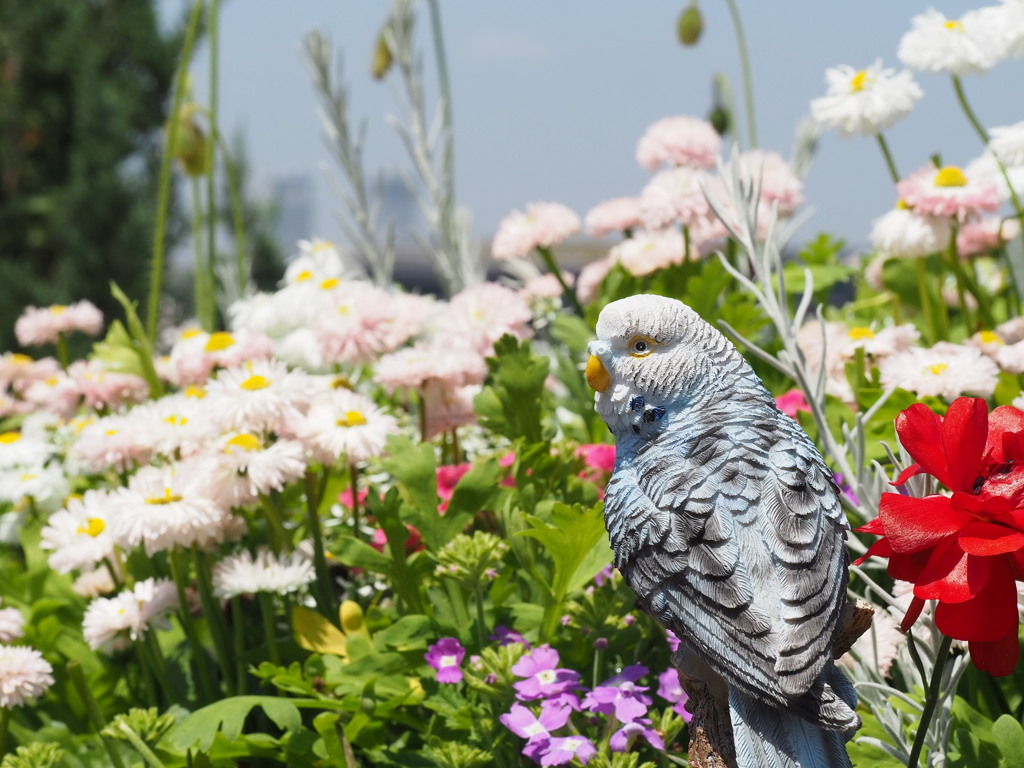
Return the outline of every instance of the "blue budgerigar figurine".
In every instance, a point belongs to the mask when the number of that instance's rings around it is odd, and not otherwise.
[[[833,662],[832,649],[846,598],[848,559],[845,546],[847,524],[832,475],[814,444],[795,421],[782,413],[753,370],[728,340],[679,300],[642,294],[608,304],[601,313],[586,370],[587,381],[596,391],[596,409],[616,437],[616,465],[606,491],[605,517],[616,565],[646,611],[678,636],[684,649],[702,658],[726,683],[738,768],[813,768],[851,765],[844,744],[860,724],[853,687]]]

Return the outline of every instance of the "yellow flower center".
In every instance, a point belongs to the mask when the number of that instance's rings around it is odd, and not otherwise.
[[[205,347],[205,351],[210,352],[220,351],[229,348],[235,344],[235,339],[232,334],[225,332],[214,332],[210,337]]]
[[[329,250],[333,250],[335,247],[333,242],[325,240],[316,240],[312,245],[311,249],[314,253]]]
[[[963,30],[963,26],[961,22],[957,20],[947,20],[944,24],[945,28],[953,31],[962,32]]]
[[[258,437],[250,433],[239,433],[229,440],[225,449],[225,453],[231,453],[231,447],[237,447],[249,452],[256,451],[261,447],[261,442]]]
[[[10,361],[16,364],[23,365],[29,364],[35,361],[28,355],[20,353],[12,353],[10,357]]]
[[[165,418],[163,422],[170,424],[174,426],[183,426],[188,423],[188,418],[186,417],[176,415],[172,415]]]
[[[190,328],[183,331],[180,338],[184,340],[190,339],[198,336],[202,333],[201,329],[197,328]]]
[[[163,497],[150,497],[146,499],[146,503],[152,505],[164,505],[180,501],[182,500],[182,496],[176,494],[172,494],[171,488],[165,488]]]
[[[938,363],[930,366],[927,366],[924,370],[925,373],[930,373],[933,375],[938,376],[944,373],[948,370],[948,365],[944,363]]]
[[[867,76],[867,70],[859,70],[853,77],[850,82],[851,92],[858,92],[864,89]]]
[[[72,420],[71,424],[77,431],[81,431],[91,424],[95,423],[96,419],[89,417],[83,417]]]
[[[118,430],[114,429],[110,429],[105,431],[105,435],[110,436],[112,436],[118,433]]]
[[[338,286],[341,281],[337,278],[327,278],[321,282],[320,287],[323,290],[330,290]]]
[[[992,344],[1003,344],[1001,337],[994,331],[986,330],[979,333],[979,338],[982,343],[987,345]]]
[[[190,398],[201,399],[205,397],[207,393],[203,387],[191,383],[185,390],[185,396]]]
[[[961,169],[955,166],[946,166],[939,170],[936,175],[934,181],[935,186],[940,187],[963,187],[967,185],[967,178]]]
[[[88,518],[83,524],[79,526],[76,532],[78,535],[85,534],[95,538],[105,530],[105,524],[103,520],[99,518]]]
[[[59,383],[59,379],[56,377],[49,377],[45,382],[47,385],[52,387],[57,385]]]
[[[25,473],[20,476],[20,480],[23,482],[27,482],[32,480],[37,479],[38,475],[31,473]]]
[[[853,340],[871,339],[875,337],[875,333],[870,328],[861,326],[851,328],[848,333],[848,337]]]
[[[897,202],[895,206],[896,210],[911,210],[910,206],[904,199],[900,198]]]
[[[337,426],[346,427],[364,425],[368,422],[365,417],[361,412],[352,410],[346,412],[343,418],[337,420]]]
[[[313,277],[313,273],[307,269],[298,274],[296,278],[296,282],[303,282],[311,280]]]
[[[253,375],[240,384],[242,389],[249,391],[261,390],[270,386],[271,381],[260,375]]]
[[[50,311],[55,315],[60,315],[64,313],[67,309],[66,305],[54,305],[50,307]]]
[[[17,431],[8,431],[0,434],[0,444],[12,444],[20,440],[22,437],[21,433]]]

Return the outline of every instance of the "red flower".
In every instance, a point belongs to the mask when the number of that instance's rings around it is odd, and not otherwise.
[[[914,584],[914,598],[901,627],[905,632],[919,616],[925,600],[938,600],[934,619],[939,630],[950,637],[968,642],[973,663],[993,675],[1008,675],[1015,669],[1019,653],[1016,580],[1024,579],[1024,411],[1005,406],[988,413],[985,400],[961,397],[953,402],[944,418],[918,403],[900,413],[895,425],[901,443],[916,461],[893,483],[900,486],[917,473],[928,473],[952,491],[952,496],[936,495],[918,499],[891,492],[883,494],[877,519],[857,530],[882,536],[857,563],[870,556],[889,557],[888,574]]]

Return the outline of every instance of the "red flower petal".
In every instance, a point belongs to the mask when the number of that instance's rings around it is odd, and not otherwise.
[[[915,403],[900,413],[896,419],[896,430],[901,444],[920,465],[922,470],[934,476],[948,486],[948,468],[946,462],[946,455],[943,449],[941,418],[923,403]]]
[[[890,557],[887,572],[895,579],[912,583],[916,582],[921,571],[927,564],[932,552],[931,548],[923,551],[907,554],[893,553]]]
[[[950,603],[959,603],[975,597],[984,587],[990,570],[985,560],[977,558],[972,564],[970,557],[959,548],[955,538],[934,549],[928,563],[919,573],[914,590],[915,596],[925,599],[936,599]]]
[[[897,478],[897,479],[890,484],[894,486],[899,486],[904,484],[912,477],[925,471],[919,463],[913,463],[904,469]]]
[[[921,499],[885,492],[881,498],[879,516],[884,526],[886,535],[890,539],[893,551],[901,553],[918,551],[937,544],[947,537],[956,533],[975,518],[965,511],[953,508],[948,497],[932,496]]]
[[[982,590],[973,598],[963,602],[953,603],[940,602],[936,608],[935,617],[937,627],[945,634],[956,639],[971,641],[992,641],[1000,639],[1010,632],[1015,632],[1018,625],[1017,592],[1015,583],[1007,565],[998,558],[977,559],[992,564],[991,573]]]
[[[876,517],[864,525],[856,529],[856,532],[870,533],[876,535],[885,535],[884,526],[880,518]]]
[[[918,597],[914,597],[900,626],[901,632],[907,632],[919,617],[925,604],[924,600]]]
[[[971,492],[978,474],[978,468],[983,455],[988,437],[988,407],[986,401],[980,398],[959,397],[951,404],[942,423],[942,441],[949,473],[948,482],[942,481],[952,490]]]
[[[993,410],[989,416],[989,432],[985,452],[986,456],[991,460],[998,463],[1006,461],[1024,458],[1024,412],[1012,406],[999,406]]]
[[[976,667],[994,676],[1006,676],[1012,674],[1017,666],[1020,649],[1017,631],[1015,630],[994,641],[973,641],[968,644],[971,658]]]
[[[968,524],[960,533],[958,539],[959,546],[967,553],[980,556],[993,556],[1017,551],[1024,547],[1024,533],[997,524],[979,521]]]
[[[889,558],[892,554],[891,545],[887,539],[883,538],[873,543],[865,553],[854,562],[855,565],[860,565],[868,558],[873,556]]]

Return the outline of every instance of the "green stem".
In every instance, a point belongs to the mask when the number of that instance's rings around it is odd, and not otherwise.
[[[603,668],[604,654],[604,648],[600,647],[595,647],[593,656],[592,677],[592,688],[597,688],[602,679],[601,672]]]
[[[418,390],[419,402],[419,425],[421,442],[426,442],[427,438],[427,407],[426,386],[425,384]]]
[[[350,486],[350,490],[352,501],[352,514],[353,518],[352,525],[352,533],[357,539],[359,535],[359,529],[360,507],[358,496],[358,486],[359,470],[357,464],[351,463],[349,466]]]
[[[267,522],[268,537],[273,553],[279,554],[290,549],[287,534],[283,522],[281,511],[279,507],[276,492],[271,495],[261,495],[262,503]]]
[[[931,679],[926,696],[925,704],[907,765],[910,768],[916,768],[919,764],[919,759],[923,749],[931,719],[939,702],[943,671],[948,657],[952,641],[950,637],[944,636],[937,651]]]
[[[198,30],[204,4],[203,0],[196,0],[189,19],[176,78],[172,108],[167,127],[160,170],[157,213],[150,270],[150,281],[147,305],[147,316],[146,331],[152,343],[156,338],[165,259],[167,222],[170,199],[172,154],[176,144],[179,125],[178,116],[184,96],[187,79],[187,71]]]
[[[568,285],[556,263],[552,251],[547,246],[537,246],[536,249],[541,256],[547,268],[556,278],[563,291],[563,294],[567,302],[580,317],[584,317],[583,309],[573,288]]]
[[[877,141],[885,159],[890,174],[894,183],[898,183],[901,179],[897,169],[892,155],[887,142],[883,135],[880,131],[876,136]]]
[[[735,0],[726,0],[735,31],[742,69],[745,104],[747,115],[748,130],[751,149],[758,147],[751,68],[745,36],[738,9]]]
[[[487,626],[484,605],[483,590],[480,585],[474,590],[474,596],[477,618],[477,630],[476,635],[479,648],[483,648],[486,644],[486,632]]]
[[[66,337],[63,332],[58,332],[56,343],[56,351],[58,360],[61,366],[62,370],[67,370],[70,363],[70,356]]]
[[[929,342],[934,343],[940,338],[937,331],[933,309],[928,288],[928,276],[924,258],[917,258],[917,279],[922,313],[924,317],[924,322],[930,337]]]
[[[166,661],[158,640],[156,630],[150,628],[146,630],[143,642],[147,646],[149,657],[153,666],[157,681],[163,691],[170,702],[173,690],[168,673]]]
[[[10,719],[10,709],[5,707],[0,707],[0,756],[5,755],[6,753],[6,745]]]
[[[138,753],[142,756],[146,763],[151,768],[165,768],[165,764],[161,761],[140,736],[124,721],[120,721],[117,725],[117,729],[123,734],[125,738]]]
[[[210,332],[214,330],[211,318],[211,301],[212,295],[209,280],[209,264],[203,241],[203,217],[200,182],[198,177],[191,177],[192,204],[193,208],[192,226],[194,257],[194,299],[196,316],[201,326],[205,331]]]
[[[314,552],[314,567],[316,574],[315,596],[318,610],[324,616],[334,623],[338,622],[337,608],[334,603],[329,570],[327,565],[318,510],[319,504],[319,495],[316,474],[308,469],[305,476],[306,483],[307,509],[307,521]]]
[[[173,580],[175,584],[179,602],[178,617],[184,631],[197,669],[201,688],[205,703],[212,703],[216,697],[216,693],[208,667],[208,660],[205,650],[200,641],[192,618],[186,589],[188,580],[186,567],[182,560],[182,550],[178,547],[174,547],[170,552],[168,558]]]
[[[241,202],[241,194],[238,183],[237,174],[226,143],[218,131],[217,139],[228,185],[228,189],[236,247],[236,265],[238,276],[240,294],[245,295],[249,280],[249,270],[246,257],[247,245],[245,232],[244,215]]]
[[[233,648],[235,660],[235,676],[238,683],[238,695],[246,695],[248,678],[246,673],[245,656],[245,622],[240,597],[236,595],[230,601],[232,621]]]
[[[259,592],[258,597],[263,628],[267,643],[271,662],[275,665],[281,666],[281,658],[276,637],[274,623],[274,609],[271,595],[265,592]]]
[[[217,133],[218,99],[218,50],[219,35],[218,30],[219,0],[210,0],[207,35],[209,42],[209,88],[210,92],[209,119],[210,140],[207,144],[206,178],[207,196],[207,272],[206,281],[209,291],[210,331],[215,330],[216,321],[216,280],[215,265],[216,259],[215,240],[217,221],[216,198],[216,175],[215,154],[216,142],[211,139]]]
[[[86,708],[87,715],[93,727],[96,731],[112,765],[116,768],[123,768],[123,763],[115,747],[102,733],[106,720],[86,680],[79,661],[71,659],[66,667],[71,682]],[[0,755],[5,754],[1,735],[0,738]],[[0,717],[2,717],[2,710],[0,710]],[[0,733],[3,729],[0,724]]]
[[[198,590],[201,604],[209,626],[219,667],[223,678],[227,695],[234,695],[235,691],[232,681],[229,647],[224,619],[219,603],[213,593],[211,576],[207,568],[207,563],[204,555],[196,545],[192,549],[194,563],[196,568]]]
[[[430,11],[432,35],[436,57],[438,73],[438,84],[442,114],[442,134],[444,141],[442,161],[445,171],[444,178],[447,185],[445,196],[450,208],[454,201],[454,188],[453,125],[451,90],[441,26],[439,6],[436,0],[429,0],[428,6]]]
[[[958,75],[954,74],[951,76],[957,98],[969,121],[982,140],[983,143],[988,144],[989,140],[989,136],[975,114],[967,101],[965,93],[963,89],[961,81]]]

